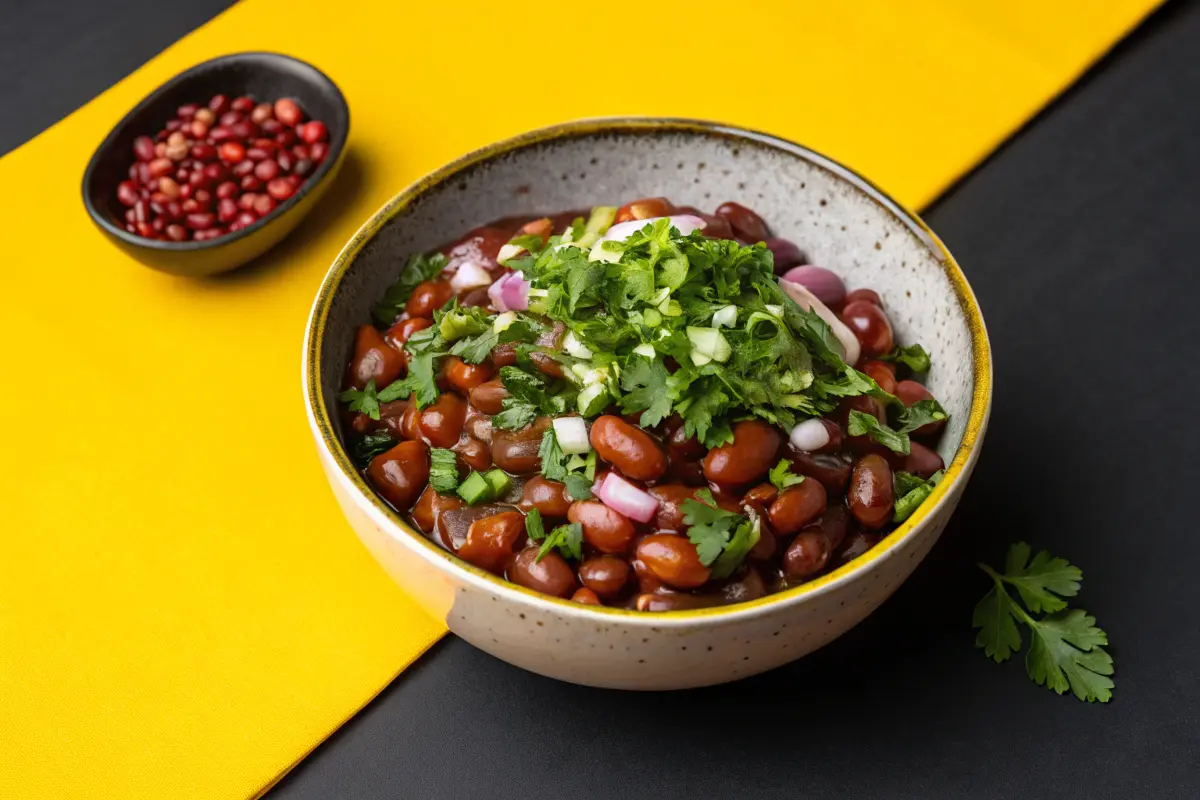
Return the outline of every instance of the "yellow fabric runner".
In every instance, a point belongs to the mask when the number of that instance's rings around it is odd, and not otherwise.
[[[463,152],[534,127],[585,116],[648,114],[712,118],[776,132],[844,160],[914,207],[928,202],[1051,99],[1153,8],[1153,0],[926,0],[861,2],[660,0],[605,18],[605,7],[556,2],[314,2],[310,0],[248,0],[180,42],[75,114],[0,162],[0,236],[5,278],[0,293],[1,417],[0,455],[0,798],[244,798],[264,790],[371,698],[442,634],[378,569],[343,521],[320,472],[302,410],[299,363],[303,324],[316,288],[336,252],[365,218],[405,184]],[[223,279],[191,281],[154,273],[125,258],[92,227],[80,204],[78,183],[90,153],[118,117],[161,82],[196,62],[226,52],[278,49],[312,61],[340,83],[352,107],[351,157],[338,184],[297,234],[256,266]]]

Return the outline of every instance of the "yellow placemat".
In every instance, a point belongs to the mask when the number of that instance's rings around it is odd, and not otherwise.
[[[302,410],[299,362],[303,324],[317,285],[340,246],[367,216],[403,185],[462,152],[533,127],[584,116],[654,114],[713,118],[780,133],[845,160],[915,207],[931,199],[1062,89],[1155,5],[1151,0],[975,0],[846,2],[663,0],[606,18],[601,6],[566,7],[556,1],[439,3],[247,0],[170,49],[84,108],[0,162],[0,348],[2,369],[0,463],[0,798],[243,798],[262,791],[372,697],[444,631],[391,585],[344,524],[319,469]],[[129,261],[101,237],[84,215],[77,188],[87,157],[114,121],[157,84],[194,63],[225,52],[275,48],[311,61],[339,81],[353,109],[352,157],[340,180],[301,231],[256,267],[226,278],[197,282],[156,274]]]

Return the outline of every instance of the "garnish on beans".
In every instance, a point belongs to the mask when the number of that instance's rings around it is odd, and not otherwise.
[[[742,602],[802,584],[862,555],[914,513],[936,491],[944,465],[935,447],[948,415],[918,380],[931,370],[929,355],[918,343],[898,343],[882,297],[863,287],[849,292],[835,271],[809,264],[798,244],[773,237],[764,219],[737,203],[724,203],[711,214],[648,197],[622,206],[492,222],[431,253],[413,254],[359,331],[341,399],[352,452],[377,492],[435,542],[469,563],[530,589],[575,602],[652,611],[691,609]]]

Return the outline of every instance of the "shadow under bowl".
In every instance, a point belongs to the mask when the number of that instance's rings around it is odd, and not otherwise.
[[[285,238],[314,206],[333,181],[344,159],[350,122],[349,107],[337,85],[321,71],[302,61],[279,53],[251,52],[223,56],[201,63],[169,80],[141,101],[113,129],[91,157],[82,180],[83,204],[94,223],[120,248],[147,267],[177,275],[199,278],[231,270],[250,262]],[[329,129],[329,153],[292,196],[265,217],[242,229],[211,240],[178,242],[147,239],[124,229],[124,207],[117,199],[117,185],[128,177],[128,169],[134,161],[133,140],[142,135],[152,136],[175,117],[179,106],[189,103],[205,104],[215,94],[247,95],[266,102],[288,97],[295,99],[309,118],[321,120]]]

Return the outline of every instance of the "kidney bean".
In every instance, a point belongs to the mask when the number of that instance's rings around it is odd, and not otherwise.
[[[649,569],[640,559],[634,558],[630,563],[637,581],[639,592],[647,594],[670,591]]]
[[[494,573],[499,573],[506,567],[513,554],[514,547],[525,532],[524,516],[516,511],[506,511],[479,519],[470,524],[464,541],[457,551],[458,555],[469,563]]]
[[[685,514],[682,508],[682,503],[689,499],[694,499],[697,488],[678,484],[663,484],[648,489],[649,493],[659,500],[659,505],[655,518],[655,525],[657,529],[683,532],[687,527],[683,521]]]
[[[633,220],[646,219],[671,215],[675,210],[674,206],[665,198],[661,197],[651,197],[633,201],[622,206],[617,210],[614,220],[614,224]]]
[[[748,559],[759,562],[764,562],[769,561],[774,558],[777,550],[778,544],[776,535],[771,531],[769,525],[761,525],[760,530],[759,539],[752,548],[747,557]]]
[[[867,454],[854,464],[848,494],[848,501],[850,512],[860,524],[869,529],[880,529],[891,519],[894,499],[891,469],[884,458],[876,454]]]
[[[787,449],[787,455],[795,472],[818,481],[824,486],[828,495],[840,496],[845,489],[850,479],[852,467],[847,457],[841,454],[813,454],[800,451],[789,445]]]
[[[460,463],[473,470],[482,472],[491,468],[492,464],[491,447],[486,443],[471,436],[463,436],[450,449],[457,454]]]
[[[572,523],[580,523],[582,527],[583,537],[588,544],[604,553],[616,554],[627,552],[635,534],[635,528],[627,518],[598,501],[575,501],[568,510],[568,520]]]
[[[450,448],[457,442],[462,432],[466,414],[466,402],[454,393],[441,393],[433,404],[425,408],[421,413],[420,428],[424,437],[435,447]]]
[[[406,312],[413,317],[432,317],[434,311],[440,309],[453,295],[453,291],[448,280],[434,279],[422,282],[416,287],[406,303]]]
[[[497,429],[493,431],[492,444],[492,454],[495,465],[511,474],[518,475],[529,474],[540,470],[541,462],[538,452],[544,432],[551,424],[549,417],[538,417],[532,424],[518,431],[513,431]]]
[[[247,96],[240,96],[232,101],[231,108],[235,111],[242,113],[249,113],[256,105],[254,100]]]
[[[808,263],[807,256],[801,251],[799,247],[789,240],[778,238],[768,238],[766,242],[768,249],[772,252],[774,259],[774,270],[776,275],[781,275],[793,267]]]
[[[274,140],[279,147],[289,147],[295,143],[297,139],[297,135],[295,134],[294,130],[285,128],[274,136]],[[290,154],[286,154],[288,155],[290,159]]]
[[[504,366],[513,366],[516,362],[516,344],[502,344],[492,349],[490,356],[493,365],[498,369]]]
[[[910,454],[903,457],[899,469],[926,479],[945,467],[943,459],[937,452],[917,441],[910,441]]]
[[[449,356],[443,360],[443,372],[449,384],[465,395],[485,382],[491,376],[492,372],[490,365],[485,361],[478,364],[468,364],[456,356]]]
[[[897,383],[895,379],[895,366],[889,363],[877,360],[867,360],[859,369],[874,380],[884,391],[890,394],[895,394]]]
[[[744,241],[751,242],[765,241],[770,235],[766,223],[756,213],[745,207],[733,202],[725,202],[715,210],[715,214],[728,219],[736,236]]]
[[[527,512],[535,508],[545,517],[560,518],[567,515],[571,502],[567,496],[564,483],[549,480],[539,475],[527,480],[522,489],[522,499],[519,506],[523,511]]]
[[[723,599],[718,595],[696,595],[680,592],[667,591],[660,593],[649,593],[639,594],[635,601],[635,607],[638,611],[649,612],[663,612],[706,608],[723,605]]]
[[[384,334],[385,341],[398,350],[402,350],[405,342],[416,332],[432,326],[432,320],[422,317],[411,317],[395,323]]]
[[[851,291],[846,295],[846,304],[861,301],[869,302],[881,308],[883,305],[881,297],[874,290],[862,288]]]
[[[847,302],[839,316],[856,336],[861,344],[864,356],[877,356],[886,354],[892,350],[894,343],[892,327],[886,315],[879,306],[865,300],[858,300],[851,302]]]
[[[806,479],[802,483],[786,488],[769,507],[768,516],[774,530],[783,535],[795,533],[818,517],[825,509],[827,501],[826,491],[818,480]]]
[[[710,569],[701,563],[695,545],[685,537],[676,534],[656,533],[645,537],[638,544],[636,550],[637,558],[663,583],[676,589],[689,589],[696,588],[707,582],[710,576]]]
[[[912,380],[905,380],[897,382],[894,393],[907,408],[922,400],[935,400],[934,396],[921,384]],[[945,425],[945,419],[934,422],[928,423],[913,431],[913,435],[920,437],[931,437],[940,432]]]
[[[690,208],[686,209],[680,208],[676,213],[690,213],[703,219],[705,224],[700,233],[709,239],[735,239],[732,227],[726,218],[706,213]]]
[[[405,441],[375,457],[368,466],[368,477],[375,489],[397,509],[405,512],[411,507],[425,487],[429,476],[429,455],[427,445],[418,441]]]
[[[628,584],[631,570],[629,564],[621,558],[609,555],[589,557],[581,563],[578,570],[578,576],[583,585],[596,593],[599,597],[612,600],[622,594]]]
[[[603,605],[597,593],[590,589],[585,587],[581,587],[574,592],[570,599],[574,602],[590,605]]]
[[[706,451],[702,443],[695,438],[686,435],[684,426],[680,425],[674,428],[667,437],[668,458],[672,461],[695,461],[704,456]]]
[[[494,415],[499,413],[503,410],[502,401],[510,395],[500,379],[494,379],[482,383],[470,390],[470,401],[472,406],[485,414]]]
[[[848,537],[837,555],[838,564],[845,564],[864,554],[878,544],[880,537],[875,534],[861,530],[856,530]]]
[[[493,431],[491,418],[485,414],[481,414],[476,410],[469,408],[467,417],[464,426],[465,433],[490,445],[492,440]]]
[[[850,513],[843,505],[830,505],[817,523],[829,542],[831,549],[836,549],[845,539],[850,520]]]
[[[553,378],[561,379],[566,375],[563,371],[563,365],[551,355],[543,352],[534,352],[530,354],[530,359],[536,368],[543,373]]]
[[[594,420],[590,432],[590,442],[598,456],[614,466],[627,477],[641,481],[655,480],[664,474],[667,464],[665,455],[656,441],[647,433],[615,416],[605,415]]]
[[[421,430],[420,426],[421,412],[415,403],[408,407],[402,415],[399,425],[399,431],[402,436],[407,439],[417,440],[421,439]]]
[[[418,499],[411,512],[412,519],[418,528],[426,534],[432,534],[436,531],[438,517],[445,511],[463,507],[464,503],[456,494],[439,494],[431,486],[427,486]],[[447,549],[454,549],[446,541]]]
[[[830,544],[819,526],[809,526],[798,533],[785,552],[783,559],[783,569],[785,576],[791,579],[807,579],[821,572],[828,563],[831,552]]]
[[[377,389],[382,389],[401,376],[404,366],[403,355],[388,346],[379,333],[372,325],[361,325],[356,332],[354,355],[350,367],[350,382],[357,389],[363,389],[373,378]]]
[[[244,211],[252,211],[259,195],[249,192],[248,192],[241,195],[237,200],[240,209]]]
[[[734,442],[710,450],[704,460],[704,475],[712,482],[729,487],[748,484],[764,477],[777,460],[777,454],[783,443],[783,436],[775,427],[758,420],[750,420],[735,423],[733,427]]]
[[[761,515],[765,515],[766,511],[779,495],[778,489],[772,483],[762,483],[749,490],[744,496],[742,501],[744,505],[748,505],[754,507]]]
[[[563,598],[571,596],[576,588],[576,580],[574,572],[562,556],[554,552],[550,552],[537,561],[539,546],[530,546],[521,551],[508,571],[508,579],[517,584],[551,596]]]

